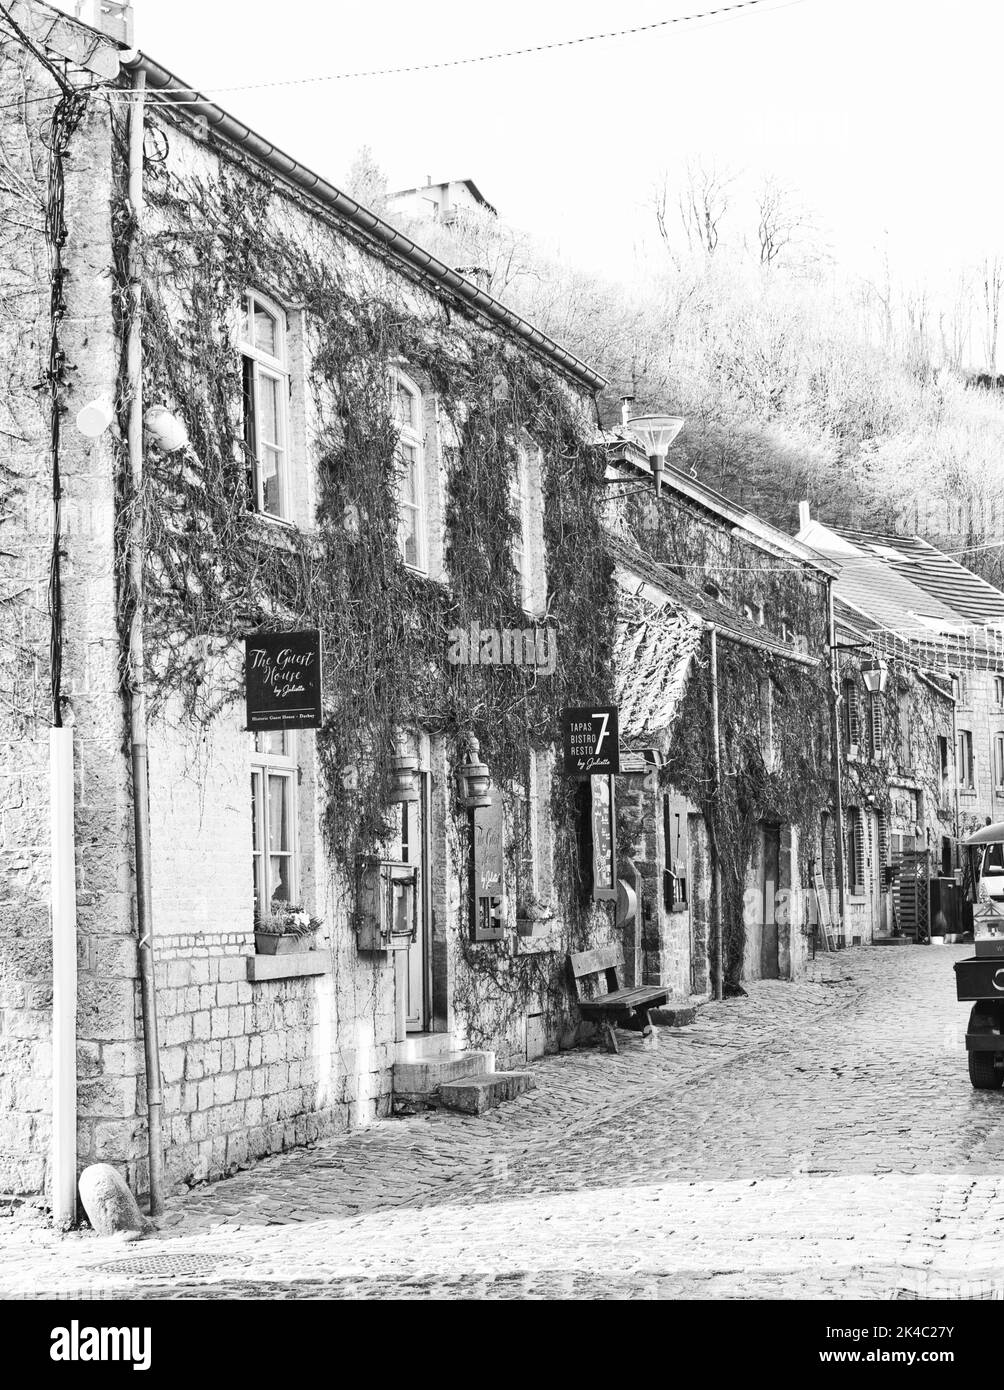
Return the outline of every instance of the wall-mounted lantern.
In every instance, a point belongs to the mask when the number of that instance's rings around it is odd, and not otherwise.
[[[684,418],[667,415],[649,415],[631,418],[625,422],[627,427],[646,454],[654,477],[657,496],[661,491],[661,481],[669,449],[685,423]]]
[[[396,756],[391,765],[391,781],[390,802],[395,803],[414,803],[420,801],[420,793],[418,779],[419,759],[412,755]]]
[[[458,774],[458,797],[462,806],[470,812],[479,807],[489,807],[492,803],[490,791],[490,771],[487,765],[480,761],[480,742],[472,735],[468,742],[468,762],[461,767]]]
[[[185,424],[179,417],[162,405],[154,405],[146,410],[143,417],[144,428],[152,441],[163,453],[172,454],[188,447],[189,438]]]
[[[875,658],[868,665],[863,667],[861,672],[866,688],[871,695],[880,694],[885,691],[888,679],[888,665],[886,661]]]
[[[412,750],[404,734],[398,734],[396,741],[395,755],[390,764],[390,786],[389,799],[392,804],[413,803],[420,801],[419,759]]]

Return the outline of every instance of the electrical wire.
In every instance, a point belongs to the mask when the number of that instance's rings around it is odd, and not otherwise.
[[[633,36],[679,25],[730,15],[769,4],[771,0],[735,0],[735,2],[692,14],[678,16],[621,29],[590,34],[507,50],[453,59],[381,69],[360,70],[251,83],[212,89],[222,93],[256,90],[421,73],[493,62],[574,47],[606,40]],[[191,88],[160,88],[158,93],[191,93]],[[806,0],[787,0],[787,4],[775,5],[774,9],[789,8]]]

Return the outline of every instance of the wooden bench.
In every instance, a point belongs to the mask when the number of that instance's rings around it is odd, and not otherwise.
[[[653,1029],[648,1009],[668,1002],[669,992],[664,988],[652,986],[623,987],[621,983],[624,960],[623,947],[614,945],[584,952],[569,954],[568,963],[577,1004],[584,1018],[594,1018],[602,1022],[605,1030],[607,1051],[619,1053],[614,1027],[619,1026],[651,1036]],[[606,992],[584,998],[580,981],[605,975]]]

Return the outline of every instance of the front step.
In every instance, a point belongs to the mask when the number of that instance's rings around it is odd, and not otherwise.
[[[486,1051],[471,1050],[423,1057],[413,1061],[398,1061],[393,1066],[394,1106],[411,1109],[421,1108],[437,1104],[442,1085],[466,1078],[479,1076],[489,1071],[494,1064],[494,1055]]]
[[[448,1082],[442,1085],[439,1092],[439,1102],[446,1108],[468,1114],[478,1115],[537,1088],[535,1080],[530,1072],[488,1072],[483,1074]]]
[[[688,1026],[694,1023],[696,1018],[696,1006],[688,1003],[670,1003],[665,1006],[654,1008],[649,1011],[649,1016],[653,1024],[666,1027],[679,1027]]]

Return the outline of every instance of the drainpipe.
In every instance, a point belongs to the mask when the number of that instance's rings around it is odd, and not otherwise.
[[[835,829],[835,866],[838,885],[838,908],[841,934],[846,931],[846,900],[841,765],[841,746],[839,708],[839,693],[840,689],[838,649],[836,644],[833,587],[833,582],[831,577],[827,582],[827,597],[831,686],[831,737],[833,768]]]
[[[723,928],[723,913],[720,857],[718,851],[716,830],[712,822],[711,831],[711,849],[714,904],[714,932],[716,967],[714,986],[716,1000],[722,1001],[724,992]],[[714,792],[716,806],[721,795],[721,760],[719,718],[717,639],[716,629],[712,626],[710,630],[710,659]]]
[[[957,701],[953,694],[952,699],[952,732],[953,750],[952,763],[954,783],[954,817],[955,821],[954,848],[954,868],[960,867],[961,861],[961,850],[960,845],[961,827],[960,804],[960,781],[958,761],[959,745],[957,723]]]
[[[52,971],[53,991],[52,1016],[53,1075],[52,1098],[52,1188],[53,1214],[58,1229],[75,1222],[77,1189],[76,1082],[77,943],[76,939],[73,724],[50,728],[50,784]]]
[[[129,130],[129,198],[135,226],[130,262],[131,319],[127,349],[127,371],[130,393],[127,433],[133,504],[128,547],[128,572],[133,603],[128,652],[131,762],[133,785],[137,927],[147,1091],[150,1215],[156,1217],[164,1211],[163,1188],[162,1094],[158,1039],[153,934],[147,733],[143,622],[144,610],[143,403],[142,380],[142,278],[143,136],[146,73],[141,67],[135,71]]]

